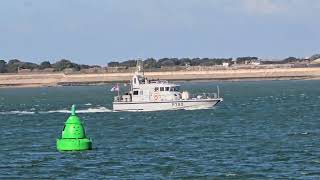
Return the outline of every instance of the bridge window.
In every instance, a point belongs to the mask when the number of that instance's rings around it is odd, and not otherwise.
[[[138,91],[133,91],[133,95],[138,95]]]
[[[155,91],[159,91],[159,87],[155,87]]]
[[[164,91],[164,87],[160,87],[160,91]]]
[[[176,87],[170,87],[170,91],[179,91],[180,88],[178,86]]]
[[[145,84],[145,78],[139,77],[139,81],[141,84]]]
[[[169,87],[165,87],[165,91],[169,91]]]

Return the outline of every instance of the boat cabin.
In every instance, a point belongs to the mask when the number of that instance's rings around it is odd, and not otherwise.
[[[137,73],[133,76],[131,83],[131,91],[119,97],[118,101],[131,102],[140,102],[161,101],[168,101],[177,100],[181,99],[180,86],[172,83],[167,82],[169,81],[153,80],[148,80],[143,74]]]

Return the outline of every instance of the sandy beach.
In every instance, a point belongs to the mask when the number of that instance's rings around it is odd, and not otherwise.
[[[245,80],[279,80],[286,79],[284,80],[293,79],[320,79],[320,67],[315,68],[289,68],[267,69],[245,69],[231,70],[203,71],[177,71],[155,72],[145,72],[145,75],[150,79],[163,79],[173,81],[183,81],[206,80],[226,80],[230,81]],[[41,87],[56,86],[79,85],[89,85],[109,83],[120,82],[127,82],[132,78],[132,73],[112,73],[90,74],[75,74],[53,73],[42,73],[38,74],[27,73],[23,74],[0,74],[0,87],[4,88],[13,87]]]

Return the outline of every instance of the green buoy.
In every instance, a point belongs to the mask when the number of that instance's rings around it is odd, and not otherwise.
[[[75,105],[72,105],[71,114],[71,115],[67,120],[65,123],[64,129],[63,129],[61,138],[57,140],[56,144],[59,151],[74,151],[91,150],[92,148],[92,143],[91,139],[87,138],[85,134],[85,130],[80,120],[76,114],[75,109]]]

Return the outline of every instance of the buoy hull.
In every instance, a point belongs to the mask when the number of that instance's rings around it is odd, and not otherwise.
[[[92,150],[92,141],[90,139],[84,138],[82,139],[57,139],[56,145],[57,143],[57,149],[60,151],[79,151],[88,150]]]

